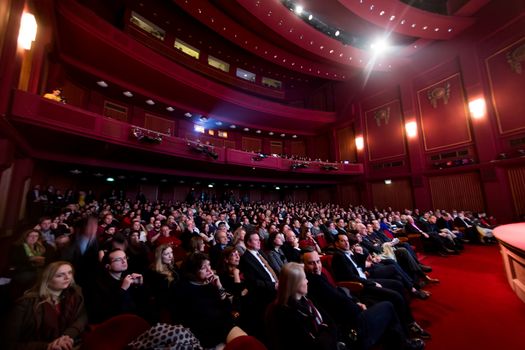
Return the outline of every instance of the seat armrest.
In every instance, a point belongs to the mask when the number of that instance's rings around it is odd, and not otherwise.
[[[363,284],[359,282],[349,281],[343,281],[339,282],[336,282],[337,286],[347,288],[351,293],[356,294],[360,293],[363,289],[364,288]]]

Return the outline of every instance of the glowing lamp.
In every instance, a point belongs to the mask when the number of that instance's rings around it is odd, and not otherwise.
[[[471,100],[469,103],[469,110],[472,117],[476,119],[479,119],[484,117],[486,113],[486,106],[484,98],[477,98],[479,99]]]
[[[355,138],[355,144],[358,151],[360,151],[364,149],[364,140],[362,136],[359,136]]]
[[[392,180],[390,179],[385,179],[384,182],[387,186],[388,185],[392,184]]]
[[[34,15],[30,13],[24,12],[22,15],[20,25],[18,40],[19,45],[26,50],[30,50],[31,48],[32,42],[36,40],[37,28],[37,23]]]
[[[405,128],[407,136],[412,138],[417,136],[417,123],[414,121],[410,122],[408,122],[405,124]]]

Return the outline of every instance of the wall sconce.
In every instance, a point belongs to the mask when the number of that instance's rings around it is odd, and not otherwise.
[[[33,14],[27,12],[23,12],[21,19],[18,40],[19,45],[26,50],[30,50],[31,48],[32,42],[36,40],[37,28],[37,23],[35,18]]]
[[[414,121],[410,122],[408,122],[405,124],[405,128],[407,136],[412,138],[417,136],[417,123]]]
[[[355,142],[356,148],[359,152],[360,151],[364,149],[364,141],[363,136],[358,136],[355,138]]]
[[[484,98],[477,98],[479,99],[471,100],[469,103],[469,110],[472,117],[473,118],[478,119],[483,118],[486,114],[486,104]]]
[[[388,185],[392,184],[392,180],[390,179],[385,179],[384,182],[387,186]]]

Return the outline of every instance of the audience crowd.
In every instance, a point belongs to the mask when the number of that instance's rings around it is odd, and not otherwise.
[[[369,349],[380,343],[386,349],[423,349],[431,335],[419,325],[412,314],[410,303],[412,298],[427,299],[432,295],[424,287],[440,281],[429,275],[433,268],[422,263],[415,249],[420,249],[446,257],[460,254],[466,243],[489,243],[493,241],[492,229],[496,224],[494,217],[463,211],[370,209],[360,206],[313,203],[224,201],[150,202],[140,193],[135,200],[124,199],[116,191],[102,199],[87,191],[75,196],[71,190],[63,193],[51,187],[43,192],[36,186],[29,194],[30,203],[48,202],[45,213],[32,228],[22,233],[10,251],[11,293],[15,303],[2,337],[7,349],[73,349],[88,324],[97,324],[123,313],[137,314],[152,324],[159,322],[183,325],[191,330],[204,348],[221,348],[232,332],[244,332],[257,338],[270,349]]]

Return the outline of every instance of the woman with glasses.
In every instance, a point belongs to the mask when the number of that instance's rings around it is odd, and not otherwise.
[[[37,284],[16,302],[3,337],[6,342],[7,349],[33,349],[66,350],[72,349],[76,341],[87,324],[87,319],[84,307],[84,299],[80,288],[75,285],[72,266],[69,262],[59,261],[50,264],[44,270]]]

